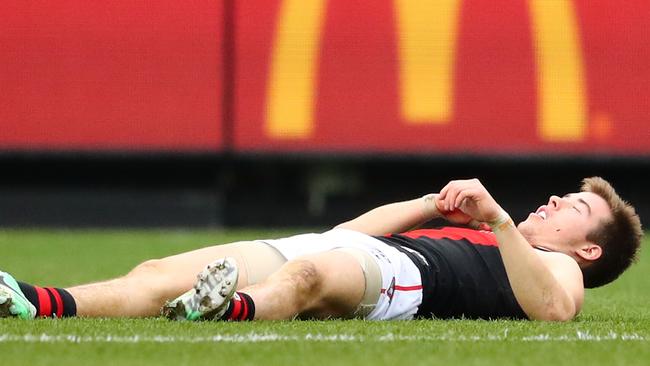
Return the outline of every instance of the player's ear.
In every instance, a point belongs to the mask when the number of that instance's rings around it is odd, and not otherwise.
[[[580,257],[586,260],[590,261],[594,261],[598,259],[602,256],[602,247],[594,243],[590,242],[586,242],[576,250],[576,254]]]

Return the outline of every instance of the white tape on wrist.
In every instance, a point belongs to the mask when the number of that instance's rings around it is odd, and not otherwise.
[[[502,210],[497,219],[493,221],[488,223],[488,224],[492,229],[494,232],[499,231],[503,231],[511,227],[515,227],[514,223],[513,221],[505,210]]]
[[[437,194],[431,193],[432,194],[427,194],[422,197],[422,215],[424,220],[429,220],[434,218],[440,216],[440,214],[437,208],[436,203]]]

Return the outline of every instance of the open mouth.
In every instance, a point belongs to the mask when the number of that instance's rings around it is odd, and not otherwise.
[[[544,220],[546,220],[547,216],[547,214],[545,210],[545,206],[542,206],[533,214],[543,219]]]

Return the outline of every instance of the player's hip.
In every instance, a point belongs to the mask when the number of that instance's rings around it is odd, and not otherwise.
[[[343,229],[334,229],[321,234],[303,234],[282,239],[264,240],[258,242],[267,244],[274,248],[288,260],[303,256],[331,250],[345,250],[357,258],[366,278],[366,292],[358,310],[355,315],[372,320],[403,319],[409,319],[413,317],[422,301],[422,284],[419,270],[407,255],[392,247],[370,236],[354,231]]]

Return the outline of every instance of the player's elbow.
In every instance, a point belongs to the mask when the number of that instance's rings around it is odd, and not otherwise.
[[[529,317],[534,320],[546,321],[561,322],[566,322],[572,320],[577,314],[574,304],[554,304],[546,307],[540,311],[534,312],[533,314],[529,314]]]
[[[565,322],[570,321],[575,317],[575,313],[566,311],[551,311],[553,312],[548,312],[542,320],[548,321],[559,322]]]
[[[373,233],[368,232],[365,227],[358,223],[353,220],[346,222],[338,225],[333,228],[336,229],[344,229],[364,233],[369,235],[373,235]]]
[[[339,224],[334,227],[334,229],[349,229],[350,225],[351,226],[349,222],[346,222]]]

